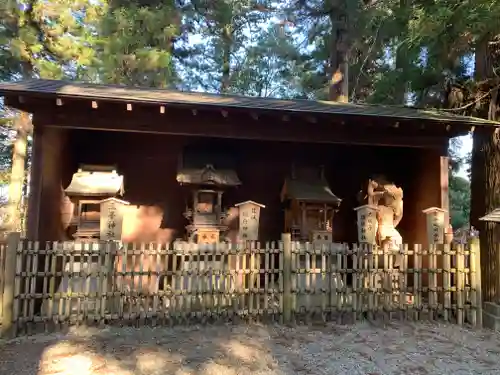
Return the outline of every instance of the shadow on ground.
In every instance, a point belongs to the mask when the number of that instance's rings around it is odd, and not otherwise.
[[[492,374],[497,373],[500,360],[500,338],[498,334],[485,331],[470,331],[456,326],[425,323],[392,323],[388,326],[376,326],[366,322],[348,326],[330,324],[322,326],[302,326],[291,328],[274,325],[238,325],[162,328],[73,328],[66,334],[39,336],[14,340],[3,344],[0,350],[0,375],[14,374],[27,375],[157,375],[162,374],[185,375],[229,375],[238,374],[277,375],[300,374],[443,374],[471,373]]]

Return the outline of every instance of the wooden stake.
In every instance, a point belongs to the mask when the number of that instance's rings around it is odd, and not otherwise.
[[[14,310],[15,288],[17,250],[20,239],[20,233],[16,232],[11,232],[8,237],[6,259],[4,277],[3,304],[3,313],[1,330],[2,334],[1,337],[12,338],[16,336],[16,331],[15,327],[17,323],[15,321]]]
[[[283,255],[283,265],[282,269],[283,275],[283,320],[285,324],[291,323],[292,305],[292,275],[291,269],[292,265],[291,260],[291,233],[282,233]]]

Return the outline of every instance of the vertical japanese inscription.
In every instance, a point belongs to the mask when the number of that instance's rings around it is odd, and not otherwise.
[[[366,225],[367,223],[366,216],[365,214],[361,214],[360,219],[360,236],[361,242],[365,242],[366,240]]]
[[[259,220],[261,207],[265,207],[251,201],[236,205],[239,209],[239,235],[240,239],[245,240],[258,240]]]
[[[106,222],[107,229],[106,236],[107,236],[106,240],[113,240],[115,239],[116,231],[115,229],[117,225],[116,222],[116,214],[117,216],[116,208],[116,204],[114,201],[110,201],[109,203],[108,201],[107,214],[107,224]]]
[[[376,235],[378,226],[378,220],[376,207],[366,205],[356,208],[357,214],[358,240],[361,243],[365,243],[374,244],[376,239]]]

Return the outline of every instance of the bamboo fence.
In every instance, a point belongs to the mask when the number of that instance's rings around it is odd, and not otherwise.
[[[9,236],[5,260],[2,327],[3,335],[12,336],[64,329],[68,326],[81,324],[100,325],[110,324],[165,325],[244,320],[268,320],[286,323],[336,320],[346,322],[361,319],[438,319],[459,324],[482,325],[479,255],[478,241],[468,245],[435,245],[424,249],[421,245],[403,246],[398,253],[367,245],[332,244],[325,247],[307,243],[291,242],[289,234],[283,234],[281,241],[262,244],[255,242],[232,244],[199,245],[182,242],[170,244],[133,244],[113,242],[62,242],[44,243],[22,240],[17,232]]]
[[[0,241],[0,325],[3,320],[3,294],[5,278],[5,258],[6,254],[7,244],[5,241]]]

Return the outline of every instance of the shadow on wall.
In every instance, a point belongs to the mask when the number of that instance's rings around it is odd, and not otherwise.
[[[236,242],[238,240],[239,222],[239,209],[235,207],[230,207],[232,208],[229,208],[227,213],[227,217],[224,219],[223,224],[228,226],[228,230],[226,236],[226,238],[232,242]]]
[[[149,206],[141,205],[139,206],[129,206],[125,209],[123,222],[122,239],[125,242],[138,242],[145,243],[149,242],[168,243],[175,240],[176,234],[180,235],[176,229],[172,228],[163,228],[162,226],[164,215],[164,210],[157,206]]]
[[[165,220],[166,212],[167,211],[156,205],[131,205],[124,208],[124,214],[122,232],[122,239],[124,242],[147,243],[151,242],[162,243],[169,243],[179,238],[184,239],[185,235],[184,227],[174,228]],[[238,234],[239,210],[235,206],[228,209],[228,214],[222,223],[228,227],[226,236],[231,241],[237,241]],[[62,200],[61,209],[61,216],[63,228],[66,235],[67,241],[72,239],[71,233],[67,233],[68,228],[73,218],[74,204],[69,197],[64,196]]]
[[[143,205],[139,206],[130,206],[125,209],[122,233],[122,240],[125,242],[146,242],[168,243],[180,238],[184,239],[185,231],[181,228],[172,228],[164,227],[165,222],[164,217],[166,213],[163,209],[157,206],[148,206]],[[239,211],[237,207],[233,207],[228,210],[228,216],[224,219],[223,224],[228,226],[228,230],[226,236],[230,241],[237,241],[238,233],[238,215]]]

